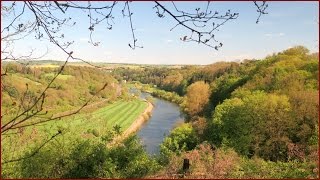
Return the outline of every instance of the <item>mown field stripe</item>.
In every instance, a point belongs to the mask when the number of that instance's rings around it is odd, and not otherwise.
[[[140,107],[139,105],[139,109],[133,113],[132,117],[131,115],[132,120],[130,121],[125,121],[122,125],[124,129],[126,129],[132,124],[134,120],[136,120],[139,116],[145,109],[147,106],[146,102],[145,104],[144,102],[143,105],[142,103]]]
[[[113,111],[109,113],[111,114],[107,114],[107,117],[106,122],[110,124],[111,123],[116,119],[119,117],[117,116],[122,116],[127,110],[129,108],[134,105],[132,104],[134,103],[129,103],[119,111]]]
[[[78,124],[83,122],[81,121],[86,119],[86,116],[88,116],[88,114],[79,114],[77,115],[76,115],[73,117],[66,119],[68,122],[68,120],[73,122],[73,124],[78,125],[80,125]],[[122,102],[118,102],[117,103],[110,105],[115,107],[110,107],[112,108],[116,107],[120,105],[124,105],[120,103]],[[91,113],[89,113],[93,115],[94,113],[95,112]],[[111,106],[107,106],[105,107],[109,107]]]
[[[118,120],[120,121],[118,122],[121,127],[123,127],[123,129],[127,128],[124,126],[125,122],[130,123],[132,123],[134,120],[134,116],[132,115],[136,114],[134,113],[141,109],[141,107],[144,105],[141,102],[138,104],[133,108],[127,112],[127,116],[124,116]]]
[[[100,118],[104,116],[106,115],[104,114],[108,114],[111,110],[111,112],[116,111],[120,109],[121,109],[128,104],[128,102],[124,102],[122,103],[117,105],[117,106],[110,108],[105,108],[107,109],[98,113],[92,113],[94,119],[95,118]]]
[[[86,130],[95,126],[93,125],[100,124],[97,122],[97,118],[95,117],[94,116],[94,112],[88,115],[80,114],[72,119],[72,126],[77,128],[74,129],[82,129],[83,123],[86,123]],[[112,104],[112,106],[110,109],[110,106],[105,106],[109,108],[103,111],[104,113],[106,110],[110,110],[112,108],[112,109],[117,108],[115,109],[120,109],[128,103],[126,102],[119,102]],[[89,116],[91,115],[94,117],[92,117],[88,120],[89,119],[85,116]],[[83,122],[84,121],[86,122]]]
[[[145,110],[146,107],[147,109],[147,104],[145,104],[140,108],[142,109],[140,109],[132,115],[132,116],[134,120],[138,118],[141,113]],[[128,122],[123,125],[125,127],[129,127],[132,123],[133,122],[129,123]]]
[[[126,116],[122,116],[119,120],[118,118],[118,122],[117,122],[122,128],[123,126],[124,121],[132,121],[132,116],[131,116],[135,111],[139,109],[140,105],[141,104],[136,104],[135,106],[130,109],[129,110],[126,114]]]
[[[93,111],[98,113],[101,112],[105,112],[103,111],[108,110],[118,106],[122,104],[123,103],[125,102],[123,100],[119,100],[119,101],[113,103],[109,105],[107,105],[103,107],[98,109],[99,110]]]
[[[133,102],[131,103],[126,107],[119,112],[115,112],[111,115],[115,115],[113,117],[109,119],[108,123],[110,124],[114,124],[115,126],[116,121],[120,118],[118,117],[125,116],[126,116],[126,112],[137,104],[139,102]]]
[[[127,103],[125,102],[118,102],[113,105],[111,106],[106,106],[98,110],[93,112],[92,114],[95,115],[97,115],[105,113],[112,110],[116,108],[118,108],[124,105],[124,103]]]

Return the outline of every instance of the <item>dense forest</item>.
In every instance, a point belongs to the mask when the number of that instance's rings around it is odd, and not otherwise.
[[[117,69],[114,77],[131,81],[139,81],[145,85],[139,85],[142,90],[151,92],[156,96],[178,103],[188,117],[186,124],[180,126],[173,130],[170,136],[166,138],[161,147],[164,162],[168,163],[166,170],[158,176],[172,177],[181,170],[182,159],[186,157],[192,158],[194,167],[188,176],[193,178],[200,176],[214,178],[233,178],[237,177],[250,178],[273,178],[314,177],[318,176],[318,138],[319,130],[318,126],[319,92],[318,86],[319,68],[319,62],[318,53],[310,54],[308,48],[297,46],[276,54],[270,55],[261,60],[244,60],[240,63],[232,62],[221,62],[205,66],[187,66],[179,68],[163,68],[147,67],[143,69]],[[213,172],[212,168],[219,168]],[[194,158],[196,153],[198,158]]]
[[[174,67],[160,66],[117,67],[111,71],[83,66],[66,66],[64,70],[51,84],[42,107],[46,113],[40,117],[33,117],[31,122],[20,124],[1,135],[2,167],[1,176],[5,178],[155,178],[319,178],[319,172],[319,127],[318,119],[319,101],[319,53],[311,54],[305,47],[297,46],[272,55],[260,60],[244,60],[240,62],[220,62],[204,66],[184,66]],[[109,145],[115,137],[121,133],[121,126],[103,124],[101,119],[109,119],[115,122],[120,119],[124,122],[129,116],[121,118],[126,106],[133,119],[137,116],[134,112],[143,110],[145,105],[135,96],[130,95],[128,88],[129,85],[158,97],[178,104],[186,116],[185,122],[176,126],[160,145],[160,154],[156,156],[148,155],[137,136],[133,135],[113,146]],[[41,91],[52,79],[59,70],[57,66],[50,67],[33,65],[27,66],[9,62],[1,65],[1,71],[9,72],[2,80],[1,124],[6,123],[22,110],[15,107],[26,108],[31,105]],[[76,114],[36,126],[42,120],[60,113],[71,111],[80,107],[88,101],[93,105]],[[182,168],[186,158],[190,163],[190,169]],[[95,111],[103,106],[111,108]],[[106,113],[105,118],[99,115]],[[57,137],[51,135],[57,132]],[[148,101],[153,102],[151,97]]]

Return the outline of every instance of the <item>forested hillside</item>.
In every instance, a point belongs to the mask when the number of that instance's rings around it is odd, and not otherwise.
[[[61,178],[112,177],[140,177],[158,167],[154,160],[150,159],[136,137],[129,137],[122,142],[122,146],[106,147],[110,142],[128,128],[131,124],[145,109],[148,103],[129,95],[127,87],[117,81],[106,71],[92,67],[74,66],[68,66],[52,81],[61,67],[45,64],[27,66],[12,62],[2,63],[2,75],[1,122],[2,129],[1,140],[1,177],[6,178]],[[50,87],[45,91],[45,97],[41,105],[37,104],[35,109],[41,112],[34,115],[30,112],[22,113],[34,105],[36,101],[46,87]]]
[[[1,143],[1,179],[35,179],[40,178],[61,179],[65,178],[80,179],[136,178],[167,179],[319,179],[319,38],[319,3],[315,1],[305,2],[273,2],[269,1],[233,2],[213,2],[209,1],[179,2],[91,1],[1,1]]]
[[[56,64],[26,66],[10,62],[2,64],[2,73],[7,72],[2,78],[2,134],[1,138],[2,164],[2,177],[21,178],[171,178],[318,178],[319,170],[318,146],[319,136],[319,60],[318,53],[311,54],[305,47],[297,46],[259,60],[244,60],[240,62],[220,62],[204,66],[131,66],[115,67],[112,71],[108,70],[74,65],[68,66],[57,76],[59,68]],[[154,104],[153,99],[150,95],[141,101],[139,92],[129,93],[131,87],[150,93],[154,96],[178,104],[185,117],[185,122],[177,124],[160,145],[160,155],[151,156],[147,153],[139,138],[134,135],[114,144],[114,139],[133,123],[147,106],[146,100]],[[42,111],[34,116],[30,113],[18,114],[31,107],[47,86],[42,104],[33,109]],[[183,162],[189,162],[189,167],[185,166]],[[20,123],[9,126],[16,121]],[[28,118],[27,122],[22,118]]]
[[[318,84],[319,70],[319,62],[318,53],[310,54],[308,48],[297,46],[276,54],[270,55],[261,60],[245,60],[240,63],[230,62],[221,62],[206,66],[187,66],[180,68],[151,68],[147,67],[143,69],[117,69],[115,77],[122,77],[127,80],[139,81],[145,85],[140,85],[143,90],[152,92],[174,102],[179,103],[181,108],[188,116],[189,122],[176,128],[161,146],[163,162],[168,168],[154,177],[175,177],[181,170],[183,158],[189,158],[193,164],[187,177],[198,177],[196,176],[215,178],[237,177],[250,178],[277,178],[314,177],[318,176],[318,138],[319,130],[318,126],[319,94]],[[213,172],[212,168],[219,168]]]
[[[115,100],[120,94],[121,89],[117,82],[113,77],[102,71],[97,71],[95,68],[75,66],[67,66],[64,70],[52,83],[46,94],[46,96],[43,108],[53,113],[73,109],[80,106],[90,98],[106,84],[108,85],[92,99],[92,102],[96,101],[102,98],[110,99],[110,101]],[[6,70],[8,75],[3,79],[3,92],[2,97],[3,99],[2,110],[9,109],[12,104],[19,106],[21,102],[32,104],[32,100],[36,97],[40,95],[45,86],[49,84],[59,69],[59,67],[53,66],[44,67],[38,66],[32,67],[26,66],[16,63],[7,63],[2,66],[2,71]],[[22,102],[21,98],[28,98]],[[10,111],[6,114],[12,114]]]

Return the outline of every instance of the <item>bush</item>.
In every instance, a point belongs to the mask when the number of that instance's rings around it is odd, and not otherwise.
[[[92,133],[92,129],[88,128],[90,129],[87,129],[87,133]]]
[[[61,177],[68,178],[87,178],[110,177],[114,178],[119,176],[115,169],[116,168],[112,161],[108,156],[108,150],[104,144],[94,144],[89,141],[84,141],[75,146],[71,152],[67,160],[69,160],[69,166],[66,171]]]
[[[58,147],[53,144],[49,144],[41,149],[41,150],[34,155],[19,162],[19,168],[16,168],[16,177],[23,178],[140,178],[145,176],[158,170],[160,167],[156,160],[148,156],[143,147],[139,142],[136,136],[132,136],[124,140],[123,144],[115,147],[107,148],[104,143],[93,142],[89,140],[79,140],[75,141],[75,145],[71,147]],[[35,151],[27,152],[24,157],[30,156]]]
[[[230,172],[234,172],[239,164],[240,157],[238,156],[236,152],[231,149],[221,149],[213,150],[210,144],[206,143],[202,143],[194,149],[190,151],[184,152],[179,155],[174,153],[170,158],[169,163],[164,170],[158,173],[157,176],[158,177],[169,179],[174,178],[179,178],[183,177],[183,163],[184,159],[188,159],[190,163],[190,167],[188,171],[184,174],[184,178],[192,179],[195,178],[207,178],[211,179],[230,178],[232,174]]]
[[[122,145],[110,149],[109,157],[112,159],[117,168],[116,170],[120,172],[121,172],[121,178],[140,178],[152,173],[156,172],[160,167],[160,166],[156,161],[155,159],[150,158],[148,154],[145,151],[143,147],[139,142],[139,141],[136,136],[131,136],[124,140],[124,141]]]
[[[245,158],[241,160],[240,168],[236,171],[234,171],[232,176],[235,178],[273,178],[277,179],[282,178],[315,178],[317,177],[317,173],[313,172],[313,168],[312,163],[306,162],[300,163],[302,162],[295,161],[283,162],[279,162],[265,161],[259,158],[256,158],[250,159]]]
[[[14,98],[18,98],[19,97],[19,93],[15,87],[10,86],[6,88],[3,90],[7,91],[10,96]]]
[[[96,129],[94,129],[93,128],[92,133],[95,137],[99,137],[100,135],[99,131]]]
[[[180,154],[180,153],[184,151],[191,150],[196,146],[198,142],[198,138],[195,131],[191,125],[192,124],[186,123],[185,123],[171,131],[171,134],[167,137],[164,140],[160,147],[161,154],[167,157],[174,153]]]

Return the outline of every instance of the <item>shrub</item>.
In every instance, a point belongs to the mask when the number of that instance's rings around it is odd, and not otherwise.
[[[95,137],[99,137],[100,135],[99,131],[96,129],[94,129],[93,128],[92,133]]]
[[[158,170],[160,167],[156,160],[148,156],[143,147],[139,142],[136,136],[132,136],[126,139],[125,139],[122,145],[107,148],[104,143],[93,142],[89,139],[85,140],[78,140],[74,142],[74,146],[62,147],[58,147],[53,144],[49,144],[41,149],[34,155],[19,162],[16,175],[16,177],[23,178],[140,178],[145,176]],[[35,151],[31,151],[25,154],[25,157],[29,156]]]
[[[14,98],[18,98],[19,97],[19,93],[15,87],[10,86],[6,88],[5,87],[5,91],[7,91],[10,96]]]
[[[315,178],[317,177],[317,173],[313,172],[313,168],[312,163],[306,162],[300,163],[302,162],[295,161],[283,162],[279,162],[265,161],[259,158],[255,158],[251,159],[243,158],[240,162],[240,168],[236,171],[234,171],[232,176],[238,178],[277,178],[275,179],[284,178]]]
[[[193,128],[190,123],[186,123],[174,129],[168,137],[166,137],[160,147],[161,154],[167,157],[174,153],[178,154],[184,151],[191,150],[196,146],[198,142],[198,138]]]
[[[180,154],[175,154],[170,157],[169,163],[164,170],[156,174],[157,177],[165,178],[169,179],[174,178],[180,178],[184,176],[184,178],[207,178],[211,179],[226,178],[230,178],[233,172],[237,169],[238,163],[240,159],[236,152],[231,149],[223,149],[213,150],[210,144],[206,143],[202,143],[194,149],[190,151],[184,152]],[[183,169],[182,171],[183,163],[184,159],[188,159],[190,163],[190,167],[187,173],[183,174]]]

